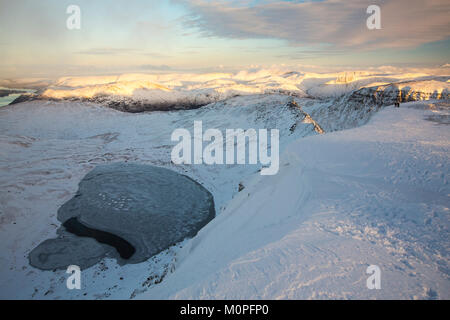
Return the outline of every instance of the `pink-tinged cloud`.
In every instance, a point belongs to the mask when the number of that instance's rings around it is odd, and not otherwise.
[[[288,40],[293,45],[329,44],[337,48],[371,49],[416,47],[422,44],[448,39],[450,35],[450,0],[327,0],[319,2],[300,2],[264,1],[260,4],[252,5],[247,1],[235,2],[219,0],[174,0],[186,4],[190,9],[191,14],[185,17],[185,25],[199,30],[203,35],[230,38],[271,38]],[[366,11],[368,6],[374,4],[380,6],[382,30],[369,30],[365,24],[369,15]]]

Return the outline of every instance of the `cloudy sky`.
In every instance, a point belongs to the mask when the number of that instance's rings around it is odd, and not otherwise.
[[[347,66],[357,67],[386,65],[405,66],[437,66],[450,62],[450,0],[303,0],[113,0],[0,0],[0,77],[51,77],[63,75],[98,74],[133,72],[204,71],[232,70],[251,65],[267,66],[280,64],[291,65]],[[375,3],[381,7],[381,30],[370,30],[366,27],[367,7]],[[67,15],[66,10],[71,3],[81,8],[81,30],[69,30],[66,26]]]

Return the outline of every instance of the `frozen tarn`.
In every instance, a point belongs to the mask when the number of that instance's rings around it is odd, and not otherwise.
[[[83,269],[93,266],[107,256],[117,259],[120,264],[142,262],[175,244],[192,237],[215,216],[213,197],[205,188],[190,178],[170,170],[153,166],[128,163],[115,163],[97,167],[84,177],[75,196],[58,210],[58,220],[64,224],[58,232],[60,236],[56,239],[46,240],[30,253],[30,264],[42,270],[64,269],[71,265],[77,265]],[[97,239],[88,241],[85,237]]]

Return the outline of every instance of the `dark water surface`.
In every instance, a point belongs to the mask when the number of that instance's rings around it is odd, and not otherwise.
[[[188,177],[167,169],[149,165],[126,163],[114,163],[99,166],[87,174],[80,183],[76,195],[60,208],[57,216],[62,225],[58,232],[59,238],[46,240],[34,249],[29,256],[30,264],[40,269],[49,270],[75,265],[86,268],[95,264],[105,257],[115,258],[121,264],[142,262],[175,244],[195,236],[199,230],[215,217],[214,201],[210,192],[197,182]]]
[[[64,228],[69,232],[81,237],[89,237],[94,239],[101,243],[107,244],[115,248],[123,259],[128,259],[134,254],[136,250],[130,243],[123,239],[111,233],[98,230],[90,228],[86,226],[79,222],[77,218],[71,218],[63,223]]]

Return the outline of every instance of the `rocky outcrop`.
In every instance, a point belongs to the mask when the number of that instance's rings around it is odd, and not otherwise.
[[[185,110],[196,109],[211,103],[210,101],[203,101],[189,100],[168,102],[149,102],[145,100],[137,100],[130,98],[112,99],[108,96],[99,96],[94,98],[88,99],[81,99],[81,101],[88,102],[97,103],[111,108],[117,110],[124,112],[137,113],[151,111],[164,111]]]
[[[73,101],[93,103],[99,104],[119,111],[133,113],[137,113],[151,111],[162,111],[183,110],[196,109],[211,103],[210,101],[190,100],[171,102],[166,102],[152,103],[145,100],[138,100],[126,97],[102,96],[98,96],[91,98],[74,98],[58,99],[45,97],[37,94],[25,94],[20,96],[10,103],[10,105],[30,101],[40,100],[49,101]]]
[[[450,99],[447,81],[440,81],[430,80],[428,81],[410,81],[362,88],[337,98],[321,99],[321,103],[310,112],[311,118],[320,120],[321,128],[327,132],[358,127],[368,122],[372,115],[384,107],[395,104],[397,102],[403,103],[405,102],[438,99],[446,100]]]
[[[293,100],[289,102],[288,107],[296,109],[301,115],[303,118],[301,122],[308,124],[312,124],[315,132],[319,134],[321,134],[325,133],[325,132],[319,124],[307,113],[301,108],[295,100]],[[298,124],[299,123],[295,123],[290,129],[291,132],[294,132]]]
[[[27,93],[18,97],[9,104],[11,105],[16,104],[24,102],[36,100],[42,100],[40,99],[39,99],[39,95],[31,93]]]
[[[450,91],[446,88],[441,88],[437,89],[436,86],[427,86],[428,83],[424,81],[420,82],[414,81],[410,82],[405,82],[369,87],[360,89],[353,92],[349,95],[345,97],[348,101],[374,107],[380,107],[394,104],[396,102],[406,102],[422,100],[439,99],[450,99]]]

